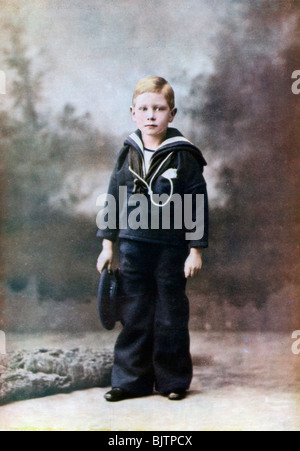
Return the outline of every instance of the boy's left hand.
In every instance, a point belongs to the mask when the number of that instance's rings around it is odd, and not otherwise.
[[[190,254],[185,263],[185,269],[184,267],[185,277],[187,278],[196,276],[200,271],[202,268],[202,263],[203,265],[202,258],[202,249],[200,248],[192,248],[190,252]]]

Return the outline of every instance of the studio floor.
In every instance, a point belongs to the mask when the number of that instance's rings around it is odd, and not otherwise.
[[[0,407],[0,431],[26,430],[43,431],[199,431],[231,430],[236,431],[300,431],[300,356],[292,353],[292,339],[288,334],[268,333],[252,333],[191,332],[191,349],[194,362],[194,377],[189,395],[184,401],[172,402],[156,394],[146,398],[134,399],[115,404],[107,403],[103,397],[108,388],[95,388],[87,390],[16,402]],[[75,335],[46,333],[41,335],[27,335],[7,334],[7,350],[65,347],[72,347],[112,349],[118,331],[111,332],[98,332]]]

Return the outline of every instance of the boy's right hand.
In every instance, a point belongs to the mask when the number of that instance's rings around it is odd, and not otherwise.
[[[97,269],[100,275],[107,266],[108,271],[111,271],[113,258],[113,244],[112,242],[108,240],[104,240],[103,243],[103,249],[97,260]]]

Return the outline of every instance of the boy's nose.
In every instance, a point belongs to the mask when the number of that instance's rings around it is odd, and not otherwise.
[[[155,114],[153,109],[149,109],[148,112],[148,119],[150,120],[154,120],[155,118]]]

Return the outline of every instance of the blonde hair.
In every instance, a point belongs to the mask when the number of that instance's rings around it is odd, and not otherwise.
[[[132,105],[135,106],[136,98],[140,95],[149,92],[163,94],[166,99],[171,110],[175,107],[175,96],[174,91],[171,86],[164,78],[155,76],[149,76],[139,80],[135,88],[132,100]]]

